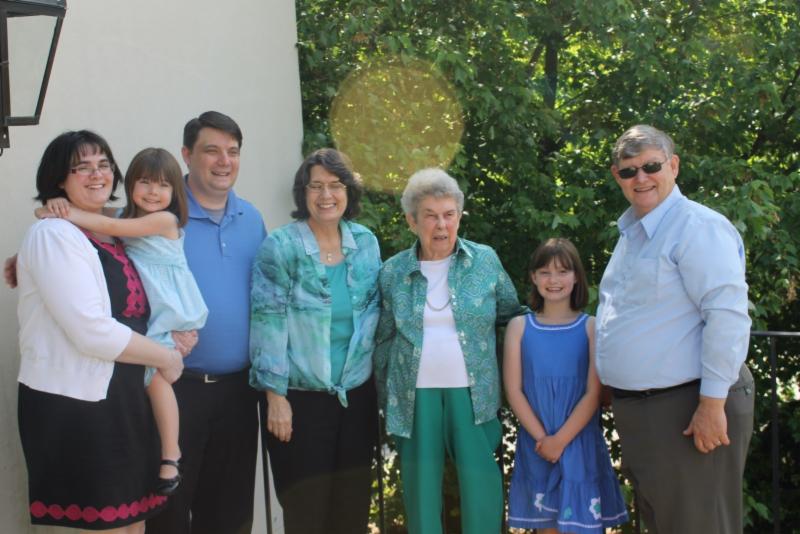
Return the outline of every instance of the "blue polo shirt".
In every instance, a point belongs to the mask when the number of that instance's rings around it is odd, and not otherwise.
[[[199,342],[184,362],[187,369],[203,373],[220,374],[236,372],[249,367],[250,278],[253,260],[267,233],[261,216],[257,209],[230,190],[224,215],[219,224],[215,223],[197,201],[187,185],[188,208],[189,216],[185,231],[184,248],[189,267],[196,280],[209,311],[206,324],[199,334]]]

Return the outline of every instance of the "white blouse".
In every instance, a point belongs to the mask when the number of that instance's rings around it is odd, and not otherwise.
[[[420,261],[420,270],[428,282],[425,308],[423,314],[423,340],[416,388],[453,388],[468,387],[469,383],[464,357],[459,340],[451,305],[450,306],[451,294],[448,284],[448,275],[452,255],[442,260],[432,261]]]
[[[18,381],[33,389],[88,401],[97,401],[105,398],[114,367],[114,362],[131,340],[132,330],[111,317],[111,305],[103,270],[96,250],[77,227],[63,219],[44,219],[33,224],[24,238],[18,254],[17,273],[19,292],[18,313],[21,360]]]

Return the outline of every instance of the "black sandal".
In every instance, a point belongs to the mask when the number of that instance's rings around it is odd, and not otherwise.
[[[182,478],[181,460],[180,459],[176,461],[168,459],[162,459],[159,465],[169,465],[175,467],[178,472],[173,478],[166,479],[159,476],[157,485],[156,486],[156,493],[163,496],[170,496],[174,494],[179,486]]]

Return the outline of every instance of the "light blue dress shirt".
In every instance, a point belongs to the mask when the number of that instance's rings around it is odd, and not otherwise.
[[[597,353],[596,360],[599,377],[604,384],[627,390],[641,390],[674,386],[700,378],[702,396],[726,398],[729,387],[736,381],[748,349],[750,325],[743,244],[740,235],[724,216],[685,197],[676,185],[670,195],[648,214],[637,220],[631,207],[618,220],[620,236],[601,282],[596,324]]]

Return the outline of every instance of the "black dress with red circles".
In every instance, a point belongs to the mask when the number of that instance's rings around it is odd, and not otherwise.
[[[106,398],[97,402],[90,402],[34,390],[20,383],[18,413],[21,440],[28,470],[30,514],[32,524],[56,525],[91,530],[108,530],[141,521],[159,512],[166,503],[166,498],[155,494],[154,489],[158,473],[159,444],[151,409],[144,387],[144,366],[115,362]],[[100,242],[87,235],[97,250],[108,286],[113,318],[139,333],[146,334],[149,309],[140,279],[119,241],[113,244]]]

